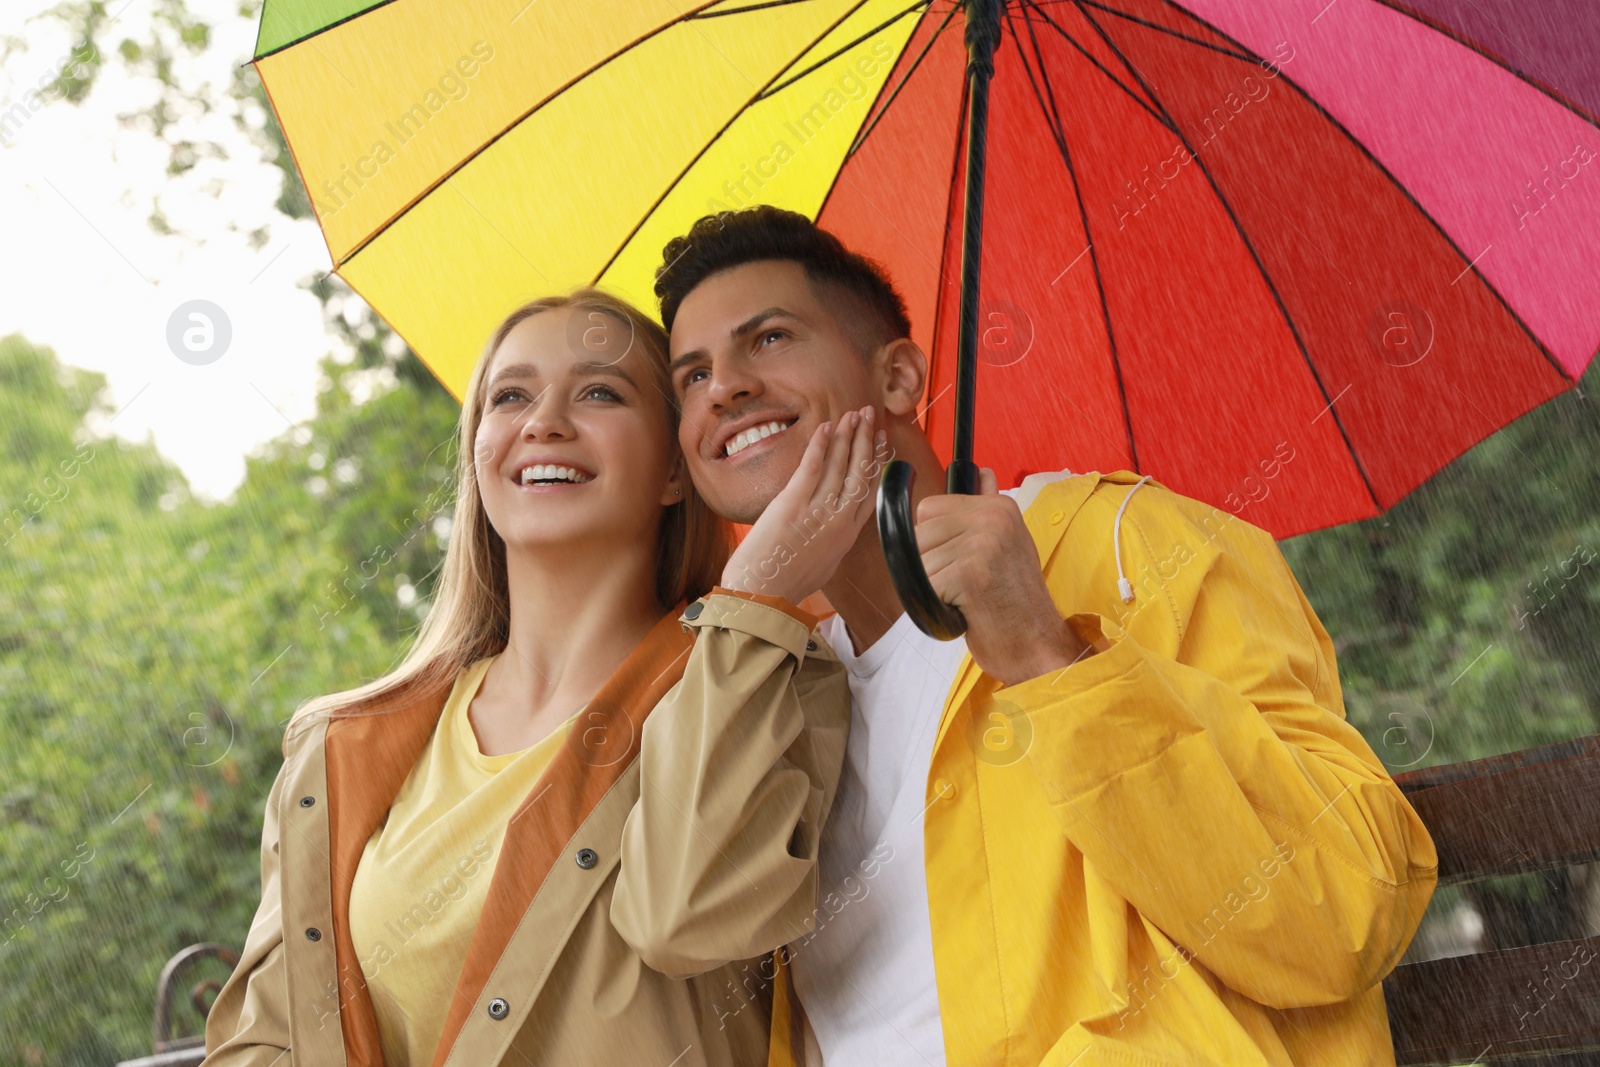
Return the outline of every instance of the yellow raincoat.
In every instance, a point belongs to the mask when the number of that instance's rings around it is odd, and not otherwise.
[[[1360,734],[1346,722],[1331,642],[1268,533],[1148,481],[1129,499],[1120,523],[1122,566],[1136,599],[1123,603],[1112,545],[1115,516],[1138,476],[1119,472],[1068,477],[1043,486],[1025,513],[1056,607],[1097,653],[1062,671],[1005,688],[965,659],[945,705],[926,787],[925,858],[935,969],[949,1067],[1374,1066],[1394,1063],[1381,983],[1416,931],[1436,881],[1436,854],[1427,831]],[[804,1064],[808,1026],[780,958],[776,967],[771,1065]]]

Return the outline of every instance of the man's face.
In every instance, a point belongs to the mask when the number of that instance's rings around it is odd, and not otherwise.
[[[801,265],[788,261],[756,261],[711,276],[694,288],[680,305],[671,334],[672,382],[682,413],[678,437],[694,483],[717,513],[739,523],[753,523],[793,474],[816,427],[868,403],[879,404],[872,359],[863,353],[837,316],[851,314],[855,304],[809,281]]]

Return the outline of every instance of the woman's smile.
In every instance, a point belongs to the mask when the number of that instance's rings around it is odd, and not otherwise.
[[[596,475],[579,465],[545,461],[525,463],[520,466],[513,481],[521,490],[534,491],[573,488],[593,481]]]

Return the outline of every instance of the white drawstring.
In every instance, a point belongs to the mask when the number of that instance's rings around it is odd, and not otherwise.
[[[1141,477],[1129,490],[1116,513],[1113,529],[1113,549],[1117,567],[1119,592],[1124,603],[1130,603],[1135,599],[1132,585],[1124,575],[1120,553],[1120,523],[1124,512],[1132,495],[1150,476],[1146,475]]]

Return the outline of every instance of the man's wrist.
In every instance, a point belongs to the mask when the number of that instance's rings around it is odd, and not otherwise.
[[[716,585],[729,590],[744,592],[750,592],[761,591],[748,588],[744,575],[735,575],[726,569]]]
[[[751,573],[748,568],[730,564],[724,571],[717,585],[721,588],[739,592],[781,597],[792,600],[775,582],[762,579]]]
[[[1095,654],[1095,648],[1083,641],[1066,620],[1057,616],[1058,624],[1054,629],[1044,634],[1029,654],[1021,658],[1004,676],[996,675],[1005,685],[1014,685],[1053,672],[1061,671]]]

